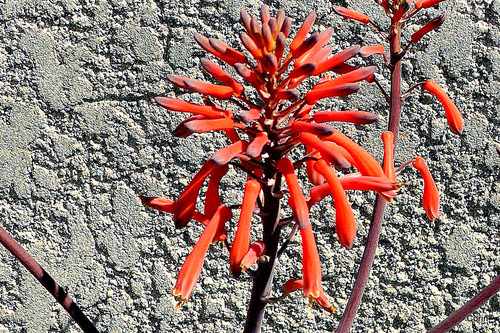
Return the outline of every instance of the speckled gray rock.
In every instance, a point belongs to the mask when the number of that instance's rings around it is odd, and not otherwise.
[[[169,72],[201,79],[205,76],[198,63],[205,54],[192,39],[195,31],[237,47],[241,27],[237,21],[241,7],[256,15],[262,1],[185,0],[119,0],[75,1],[6,0],[0,6],[0,223],[68,292],[103,332],[241,332],[244,323],[251,282],[247,276],[237,280],[229,276],[227,251],[214,246],[210,249],[199,281],[187,306],[174,313],[175,299],[170,295],[178,270],[203,229],[198,224],[180,232],[174,229],[171,216],[143,208],[137,195],[177,197],[206,158],[225,142],[222,136],[209,134],[177,139],[170,132],[185,116],[157,108],[151,98],[162,95],[194,100],[198,98],[174,89],[164,78]],[[500,160],[494,149],[500,146],[500,0],[445,1],[421,16],[407,29],[416,29],[427,19],[446,11],[449,16],[441,28],[410,51],[404,63],[403,88],[431,77],[447,91],[464,115],[465,131],[460,137],[449,132],[441,105],[427,94],[414,93],[406,100],[396,164],[404,163],[418,154],[425,158],[441,192],[442,218],[430,224],[420,204],[423,184],[414,170],[406,169],[400,179],[406,183],[395,203],[388,207],[375,265],[352,332],[424,332],[473,296],[500,273]],[[0,332],[79,332],[78,327],[7,251],[0,247]],[[353,251],[341,248],[333,231],[334,208],[330,200],[312,210],[312,221],[323,265],[324,289],[341,314],[346,305],[367,234],[374,195],[350,193],[359,229]],[[266,1],[273,14],[280,5],[293,19],[295,28],[313,8],[319,14],[315,30],[333,26],[335,33],[331,43],[336,51],[353,44],[383,43],[368,27],[333,16],[331,1]],[[298,292],[267,310],[263,332],[332,332],[340,317],[309,307]],[[359,94],[347,99],[325,101],[324,108],[355,108],[379,113],[383,120],[369,127],[342,126],[344,131],[380,159],[383,155],[379,136],[386,126],[387,108],[375,86],[364,85]],[[500,300],[498,295],[456,328],[455,332],[500,332]],[[299,240],[295,238],[278,268],[275,292],[284,281],[301,275]],[[240,202],[243,177],[233,170],[223,179],[224,199],[229,205]],[[349,0],[337,3],[365,13],[386,25],[385,17],[373,1]],[[388,82],[378,73],[383,85]]]

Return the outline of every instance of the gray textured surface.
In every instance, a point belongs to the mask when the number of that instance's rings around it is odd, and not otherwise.
[[[237,20],[242,6],[255,16],[262,2],[246,0],[135,1],[129,0],[2,0],[0,8],[0,222],[68,291],[103,332],[241,332],[251,283],[247,277],[237,280],[229,277],[226,251],[212,246],[191,300],[182,310],[174,313],[175,299],[169,294],[180,266],[202,230],[195,224],[187,230],[175,231],[170,216],[145,209],[136,195],[159,195],[175,199],[208,155],[223,144],[221,136],[206,134],[179,140],[170,133],[184,116],[161,110],[151,100],[155,95],[174,96],[173,87],[165,82],[167,72],[203,79],[198,60],[205,55],[192,38],[194,31],[237,45],[237,35],[242,29]],[[422,183],[413,170],[404,171],[402,179],[408,184],[388,210],[373,273],[356,321],[354,332],[423,332],[473,296],[500,272],[500,160],[493,148],[500,146],[499,119],[500,91],[500,0],[444,2],[415,21],[414,29],[427,17],[446,11],[449,17],[441,28],[412,49],[403,66],[404,87],[430,77],[446,89],[464,115],[466,132],[460,138],[449,132],[441,105],[427,94],[414,93],[407,101],[402,119],[403,128],[396,161],[401,164],[418,154],[426,159],[441,192],[442,218],[429,224],[420,205]],[[6,250],[0,248],[0,332],[79,332],[75,324]],[[313,225],[323,263],[324,288],[341,313],[346,304],[368,229],[373,195],[350,194],[360,230],[352,252],[340,247],[333,232],[333,213],[331,201],[312,211]],[[317,29],[333,26],[336,32],[331,43],[339,50],[355,43],[367,44],[383,42],[366,27],[334,17],[329,0],[299,1],[266,1],[273,13],[282,6],[294,20],[294,30],[312,8],[318,11]],[[340,317],[309,308],[297,292],[283,302],[268,308],[263,332],[331,332]],[[455,332],[500,332],[500,301],[498,295],[457,328]],[[374,87],[365,85],[359,95],[344,101],[329,101],[328,108],[355,107],[387,116],[387,108]],[[361,129],[345,125],[344,130],[380,159],[382,150],[379,136],[387,124],[383,118],[377,125]],[[277,287],[287,279],[300,276],[300,247],[291,247],[278,270]],[[224,181],[226,203],[239,203],[242,177],[233,172]],[[338,4],[367,13],[387,24],[380,10],[372,1],[350,0]]]

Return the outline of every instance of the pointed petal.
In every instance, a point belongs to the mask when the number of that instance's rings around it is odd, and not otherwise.
[[[318,42],[320,37],[320,33],[314,32],[310,37],[305,40],[295,49],[291,49],[292,57],[296,59],[297,58],[298,58],[310,50],[315,46],[316,46]]]
[[[446,117],[450,128],[453,132],[457,134],[461,134],[463,130],[463,120],[461,115],[456,106],[440,87],[432,79],[428,79],[424,85],[424,89],[436,96],[443,106],[445,110]]]
[[[202,133],[211,131],[232,129],[239,126],[230,118],[222,118],[220,119],[196,119],[188,122],[184,125],[186,129],[192,133]]]
[[[248,62],[244,54],[230,47],[226,44],[216,39],[210,37],[209,42],[213,49],[220,53],[225,57],[230,58],[230,62],[237,63],[244,63]]]
[[[356,225],[353,212],[344,190],[335,172],[325,161],[321,159],[315,163],[315,168],[326,180],[330,188],[331,193],[334,200],[336,219],[336,223],[335,227],[341,244],[351,250],[356,234]]]
[[[261,110],[259,109],[251,109],[249,110],[244,110],[240,112],[239,116],[241,120],[245,123],[249,123],[258,119],[261,117]]]
[[[314,62],[309,60],[309,59],[313,59],[316,54],[321,50],[322,50],[333,34],[333,28],[330,27],[320,34],[317,43],[308,51],[299,57],[298,57],[294,63],[294,67],[296,68],[301,66],[307,63],[308,62]]]
[[[322,138],[325,140],[334,142],[347,150],[356,162],[355,166],[362,174],[368,176],[372,176],[385,177],[385,175],[382,168],[373,156],[372,156],[365,150],[353,141],[343,134],[338,131],[334,131],[332,135],[324,137]]]
[[[444,0],[419,0],[415,2],[415,7],[416,9],[433,7],[435,5]]]
[[[262,51],[253,40],[250,36],[242,32],[239,36],[241,41],[243,45],[252,55],[254,59],[258,60],[262,59],[263,55]]]
[[[229,260],[231,273],[235,276],[239,276],[241,272],[241,261],[250,248],[250,233],[252,216],[255,208],[256,201],[261,189],[260,183],[254,179],[250,179],[246,182],[243,199],[238,225],[233,242],[231,246]]]
[[[372,75],[376,70],[376,66],[370,66],[368,67],[364,67],[356,69],[350,72],[340,76],[333,79],[327,80],[320,83],[314,86],[313,89],[322,89],[340,85],[342,84],[358,82],[364,80]]]
[[[422,203],[427,215],[431,221],[439,217],[439,193],[431,174],[424,160],[420,157],[416,157],[413,165],[420,173],[424,181],[424,190],[423,199]]]
[[[385,55],[385,48],[381,45],[372,45],[368,46],[364,46],[360,49],[359,53],[361,57],[365,58],[376,54]]]
[[[311,182],[312,184],[316,185],[320,185],[324,183],[325,182],[324,177],[322,177],[319,173],[314,170],[313,166],[316,161],[312,160],[307,160],[306,163],[306,173],[308,178]],[[308,155],[312,153],[314,151],[316,151],[316,153],[310,156],[317,159],[321,158],[321,154],[314,149],[310,147],[306,146],[306,151]]]

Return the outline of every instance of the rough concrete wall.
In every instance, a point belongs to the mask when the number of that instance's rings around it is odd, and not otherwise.
[[[241,332],[251,285],[248,276],[237,280],[229,278],[227,250],[211,247],[200,279],[187,306],[174,313],[175,299],[169,294],[181,264],[202,230],[198,225],[176,232],[170,216],[143,208],[136,195],[176,197],[209,155],[224,143],[222,136],[207,134],[178,139],[170,133],[185,116],[159,109],[151,98],[160,95],[189,99],[165,81],[168,72],[203,79],[198,60],[206,54],[193,41],[195,31],[237,46],[238,14],[242,6],[255,16],[262,1],[178,0],[137,1],[127,0],[5,0],[0,7],[0,223],[64,287],[103,332]],[[353,332],[424,332],[469,299],[500,273],[500,209],[499,158],[493,150],[500,145],[499,121],[500,41],[500,0],[446,1],[416,18],[409,31],[445,10],[449,14],[445,24],[409,52],[403,71],[403,88],[432,76],[447,91],[464,115],[465,131],[460,137],[449,132],[441,105],[429,95],[416,92],[406,101],[396,162],[401,164],[418,154],[426,159],[441,192],[442,218],[430,224],[420,203],[423,184],[414,170],[406,170],[401,178],[407,184],[387,211],[375,264]],[[78,332],[76,325],[7,251],[0,248],[0,332]],[[345,307],[366,238],[374,195],[350,194],[359,228],[353,251],[341,248],[333,231],[333,212],[331,200],[312,211],[312,222],[323,263],[324,287],[340,314]],[[294,20],[294,30],[311,9],[319,13],[315,30],[333,26],[336,31],[331,43],[336,51],[356,43],[364,45],[383,41],[366,26],[341,20],[333,14],[329,0],[298,1],[266,1],[273,13],[281,6]],[[263,332],[331,332],[340,318],[308,306],[298,292],[281,303],[268,307]],[[344,126],[343,130],[380,158],[382,151],[379,136],[386,126],[387,107],[374,86],[364,85],[359,94],[347,100],[331,100],[326,108],[355,108],[375,112],[386,118],[367,128]],[[500,303],[498,295],[458,327],[455,332],[500,332]],[[277,288],[289,278],[301,276],[299,239],[294,240],[278,269]],[[242,176],[232,171],[223,183],[226,203],[238,203],[241,199]],[[387,25],[379,7],[369,0],[349,0],[336,3],[364,12]]]

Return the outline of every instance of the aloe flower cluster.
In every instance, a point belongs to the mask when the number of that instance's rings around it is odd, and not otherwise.
[[[311,32],[316,16],[314,12],[309,14],[296,34],[290,38],[291,22],[282,9],[272,18],[266,5],[260,10],[260,20],[241,10],[241,21],[245,31],[239,35],[244,52],[235,49],[218,40],[195,34],[194,38],[201,47],[216,58],[218,63],[201,58],[201,66],[217,83],[206,82],[168,74],[167,79],[177,87],[203,95],[203,105],[161,96],[155,99],[158,104],[169,110],[193,114],[175,129],[174,134],[179,137],[212,131],[222,131],[227,137],[229,145],[216,151],[202,167],[176,201],[157,197],[140,197],[148,207],[172,213],[176,228],[183,228],[193,219],[206,227],[180,270],[173,294],[181,297],[178,306],[188,299],[199,277],[205,255],[211,243],[224,241],[229,251],[229,267],[232,275],[237,277],[245,270],[255,277],[254,288],[260,271],[268,266],[272,281],[272,269],[298,229],[302,244],[302,277],[289,280],[284,286],[285,294],[301,288],[303,296],[330,312],[334,311],[321,286],[322,277],[320,260],[309,216],[309,208],[331,194],[335,208],[335,230],[342,246],[352,248],[357,226],[345,190],[375,191],[388,201],[392,200],[401,184],[396,182],[393,157],[393,137],[391,132],[385,132],[382,137],[385,150],[383,167],[362,147],[327,123],[334,122],[348,122],[356,124],[369,124],[377,121],[378,115],[362,111],[314,111],[315,104],[322,99],[343,97],[356,92],[362,81],[374,82],[375,67],[356,68],[345,62],[361,53],[361,46],[354,46],[332,55],[333,46],[327,45],[333,31],[331,27],[322,32]],[[241,205],[237,207],[224,205],[219,194],[219,183],[230,167],[237,168],[247,176]],[[254,214],[262,219],[262,237],[252,243],[250,238]],[[313,184],[308,194],[303,192],[297,176],[297,169],[305,167],[308,180]],[[197,198],[204,183],[208,179],[203,212],[196,210]],[[229,239],[226,226],[235,214],[238,220],[233,239]],[[286,200],[294,215],[289,217],[280,217],[280,203]],[[268,285],[258,297],[257,304],[270,294]],[[233,68],[238,77],[234,77],[221,67],[222,63]],[[290,160],[289,151],[299,148],[298,158]],[[425,173],[425,163],[418,160],[414,164]],[[317,77],[317,83],[307,90],[308,85],[311,77]],[[438,214],[434,207],[428,207],[435,218]],[[282,230],[289,230],[286,237],[280,238]],[[435,187],[430,176],[424,179]],[[255,271],[250,267],[257,263],[259,268]],[[426,195],[432,201],[434,193]]]

